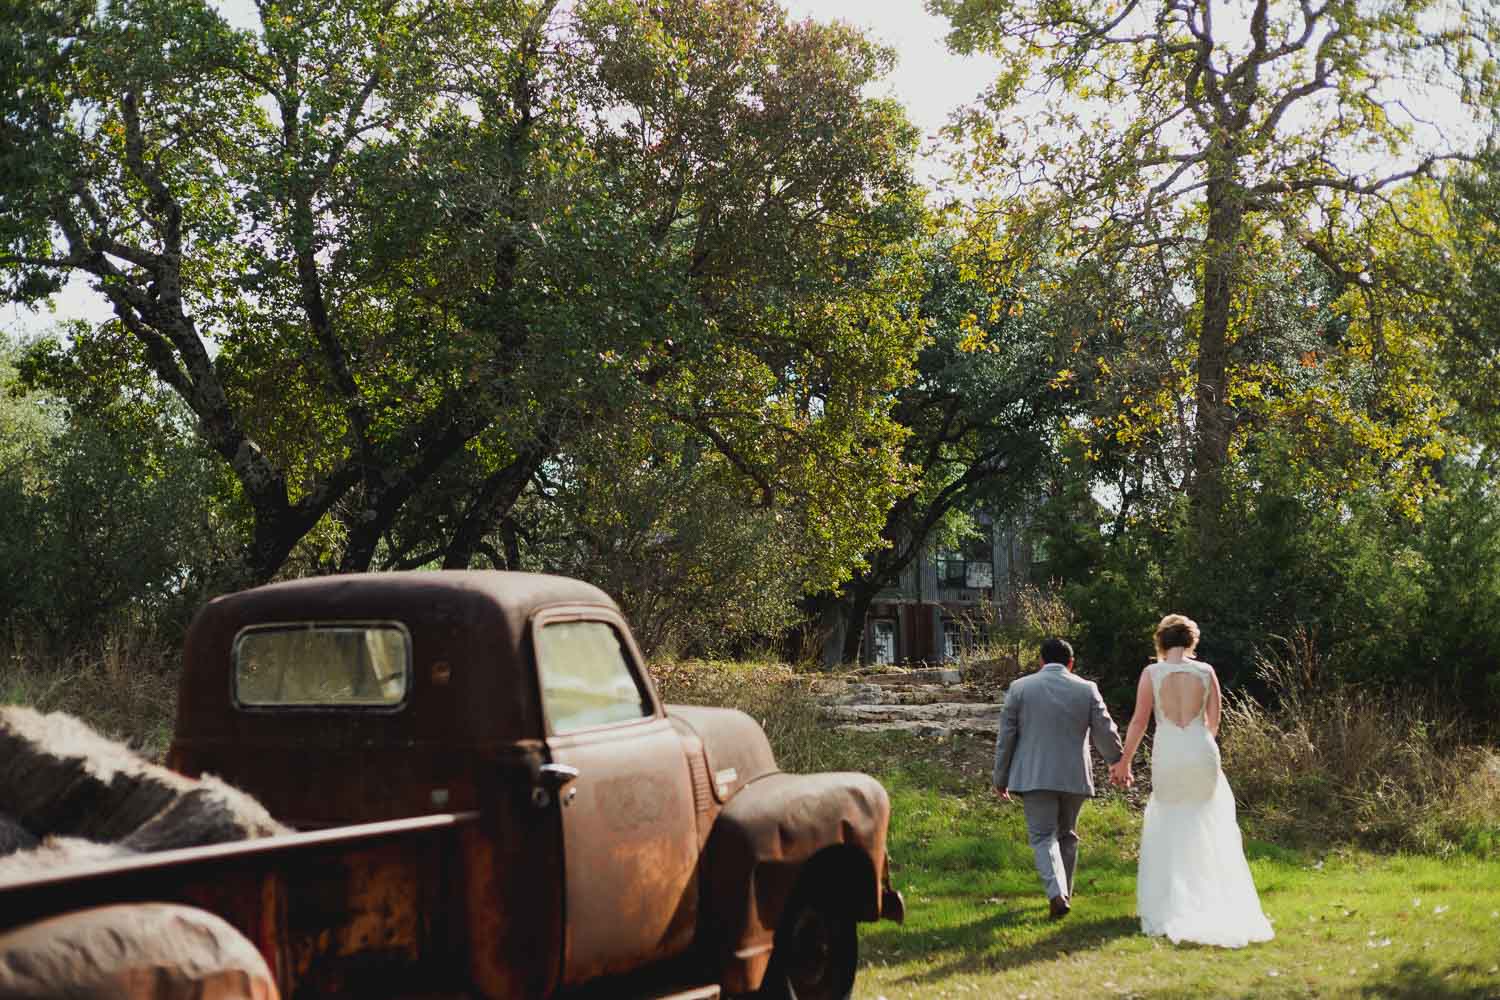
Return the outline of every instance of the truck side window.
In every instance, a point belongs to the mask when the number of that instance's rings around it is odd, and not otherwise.
[[[553,733],[560,735],[597,726],[642,718],[652,714],[650,703],[629,668],[623,648],[612,625],[595,621],[560,621],[541,626],[536,641],[539,674],[545,708]]]
[[[259,626],[245,629],[237,636],[233,648],[234,699],[240,706],[265,708],[280,707],[397,707],[404,701],[410,676],[411,642],[407,631],[395,623],[301,623],[293,625]]]

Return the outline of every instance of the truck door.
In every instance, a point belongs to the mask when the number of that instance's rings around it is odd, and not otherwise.
[[[696,865],[698,845],[691,777],[679,737],[642,679],[640,665],[620,623],[593,609],[581,612],[547,612],[533,620],[533,634],[551,761],[544,790],[560,811],[564,845],[564,920],[563,983],[570,986],[684,952],[691,944],[697,913]]]

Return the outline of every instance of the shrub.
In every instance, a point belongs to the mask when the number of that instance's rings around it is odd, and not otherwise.
[[[1444,852],[1460,848],[1490,855],[1500,848],[1500,754],[1485,746],[1467,743],[1457,715],[1416,690],[1383,688],[1348,681],[1329,669],[1309,635],[1300,632],[1257,661],[1257,675],[1275,701],[1269,709],[1245,694],[1232,695],[1226,700],[1223,728],[1224,764],[1244,816],[1266,838],[1299,843],[1355,841],[1372,847]]]

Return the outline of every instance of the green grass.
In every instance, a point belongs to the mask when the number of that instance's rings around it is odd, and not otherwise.
[[[1500,998],[1500,861],[1455,852],[1448,856],[1382,855],[1347,847],[1318,852],[1247,839],[1247,853],[1264,908],[1276,927],[1275,940],[1236,951],[1170,943],[1142,936],[1133,912],[1140,813],[1118,795],[1105,796],[1084,808],[1075,910],[1062,921],[1050,922],[1032,862],[1019,803],[1003,804],[991,795],[982,764],[987,748],[980,741],[852,740],[833,755],[864,760],[893,795],[891,847],[895,881],[907,900],[907,923],[863,925],[861,932],[862,966],[855,995],[860,998],[999,997],[1295,997]]]

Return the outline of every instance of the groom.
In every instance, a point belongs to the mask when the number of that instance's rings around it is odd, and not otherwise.
[[[1053,920],[1069,913],[1078,838],[1075,827],[1082,804],[1095,793],[1088,744],[1090,740],[1107,763],[1113,764],[1122,758],[1122,742],[1096,685],[1073,674],[1073,652],[1070,644],[1059,638],[1048,638],[1040,646],[1041,669],[1012,683],[1005,695],[997,741],[992,782],[997,795],[1009,802],[1012,791],[1022,797],[1029,839]]]

